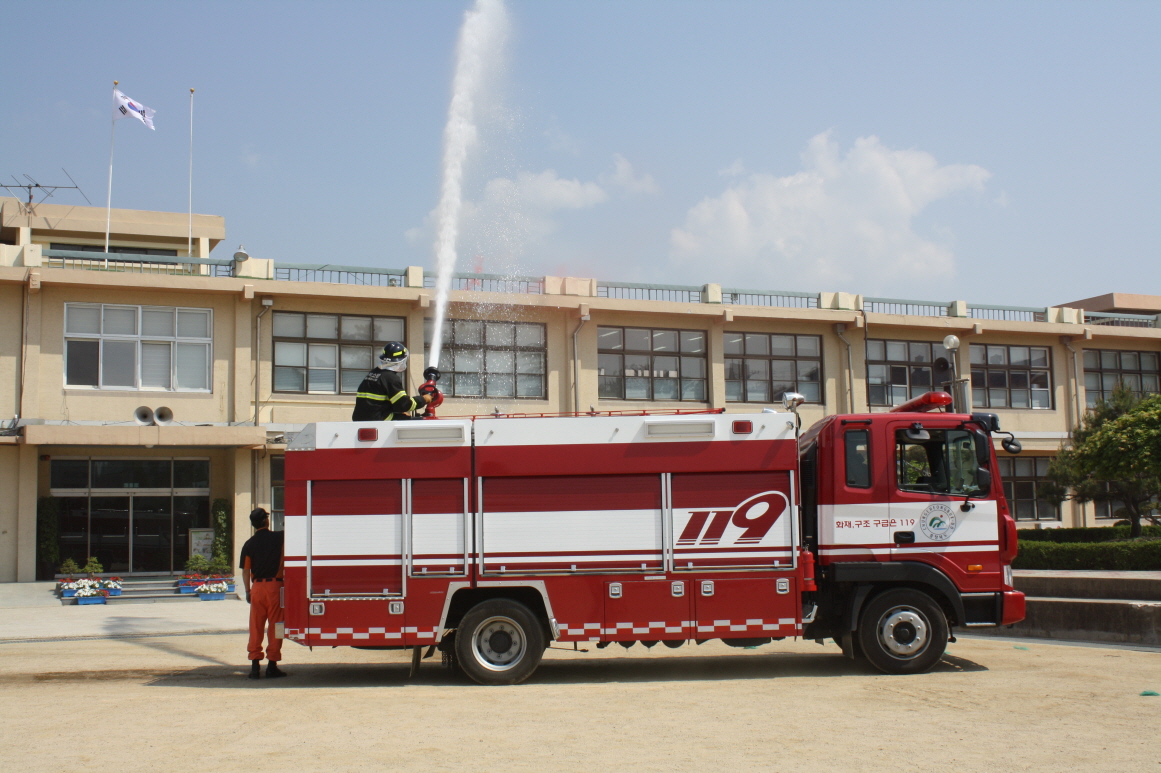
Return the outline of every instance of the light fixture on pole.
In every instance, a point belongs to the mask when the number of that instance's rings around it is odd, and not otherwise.
[[[952,412],[965,409],[970,402],[967,397],[965,385],[961,384],[958,376],[956,363],[958,350],[961,344],[960,339],[952,333],[943,338],[943,346],[950,353],[949,360],[952,378],[950,393],[953,399]]]

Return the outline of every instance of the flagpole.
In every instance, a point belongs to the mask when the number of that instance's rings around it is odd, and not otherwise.
[[[108,268],[109,239],[111,220],[111,194],[115,132],[116,119],[115,116],[111,118],[111,131],[110,160],[108,178],[107,203],[107,219],[105,237],[105,262],[104,267]],[[119,82],[115,80],[113,93],[114,101],[116,98],[116,88]]]
[[[187,254],[192,257],[192,172],[193,150],[193,119],[194,97],[194,89],[190,87],[190,126],[189,161],[189,235],[187,247]]]

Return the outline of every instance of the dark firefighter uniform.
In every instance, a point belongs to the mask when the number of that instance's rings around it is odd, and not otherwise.
[[[359,387],[351,421],[408,420],[414,412],[424,401],[408,395],[404,387],[402,374],[377,367],[368,373]]]

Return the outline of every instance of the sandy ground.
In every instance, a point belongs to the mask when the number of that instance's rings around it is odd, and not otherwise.
[[[613,647],[582,653],[551,651],[529,683],[513,687],[479,687],[443,669],[437,653],[412,679],[404,653],[287,647],[284,664],[291,677],[275,681],[245,680],[244,636],[221,634],[0,644],[0,769],[8,771],[114,770],[121,771],[408,770],[461,771],[560,770],[969,771],[1161,771],[1161,697],[1141,697],[1142,690],[1161,691],[1161,652],[961,638],[932,674],[888,678],[842,658],[834,645],[784,641],[752,650],[734,650],[715,642],[675,650]]]

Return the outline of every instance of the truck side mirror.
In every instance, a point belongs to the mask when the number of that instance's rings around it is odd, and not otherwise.
[[[974,440],[974,447],[977,464],[982,468],[990,462],[991,455],[990,452],[991,441],[989,435],[978,430],[973,430],[972,433]]]
[[[1003,439],[1001,445],[1005,451],[1013,455],[1018,454],[1022,451],[1022,446],[1019,440],[1013,437]]]
[[[979,467],[977,471],[977,483],[979,492],[976,496],[985,497],[989,495],[992,483],[992,479],[990,470],[984,467]]]

